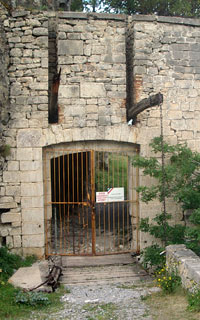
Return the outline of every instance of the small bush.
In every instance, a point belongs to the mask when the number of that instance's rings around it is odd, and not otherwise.
[[[23,292],[21,291],[17,293],[15,301],[16,303],[25,305],[34,306],[38,305],[45,306],[49,305],[50,303],[49,298],[44,293],[40,292]]]
[[[154,267],[157,269],[162,267],[165,263],[165,256],[163,255],[161,255],[161,253],[164,249],[158,245],[156,244],[153,245],[146,248],[142,251],[142,263],[145,269],[151,268]]]
[[[168,293],[174,293],[181,284],[181,279],[178,275],[176,271],[169,272],[167,268],[165,267],[164,267],[157,272],[156,273],[156,279],[158,286],[158,287],[162,288],[163,292]]]

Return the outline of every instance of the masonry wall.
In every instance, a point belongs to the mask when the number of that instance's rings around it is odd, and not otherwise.
[[[43,255],[44,251],[44,196],[43,173],[43,150],[48,147],[72,142],[99,141],[103,142],[106,148],[108,141],[130,143],[134,147],[140,144],[140,154],[150,156],[149,143],[153,137],[160,135],[160,112],[158,106],[140,114],[134,126],[128,126],[126,119],[127,89],[129,106],[132,101],[139,101],[150,94],[162,92],[164,96],[163,110],[165,139],[172,143],[186,141],[192,149],[199,150],[199,96],[200,74],[198,52],[200,48],[200,21],[187,19],[150,16],[139,16],[127,17],[122,15],[59,13],[16,12],[11,16],[4,19],[4,27],[9,47],[10,63],[8,73],[10,84],[10,121],[3,133],[6,141],[11,147],[11,154],[7,159],[2,181],[0,207],[8,212],[1,212],[1,235],[10,247],[21,252]],[[61,68],[61,79],[58,98],[59,120],[57,124],[48,124],[49,81],[49,26],[50,20],[56,25],[57,69]],[[146,206],[140,203],[140,217],[153,216],[160,209],[157,203]],[[168,207],[176,213],[174,219],[178,222],[181,218],[178,209],[169,202]],[[148,244],[153,240],[141,233],[141,248]],[[152,183],[140,173],[140,183]],[[127,62],[129,73],[127,78]]]

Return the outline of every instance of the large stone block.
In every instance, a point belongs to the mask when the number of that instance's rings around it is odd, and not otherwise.
[[[7,236],[6,239],[6,246],[10,248],[13,248],[13,237],[11,236]]]
[[[31,248],[44,247],[44,235],[42,234],[37,234],[35,235],[23,235],[22,238],[22,244],[24,248]]]
[[[42,146],[43,144],[42,130],[40,129],[22,129],[18,131],[17,139],[17,143],[18,147],[35,147]]]
[[[43,221],[39,222],[37,222],[31,221],[31,223],[29,222],[23,222],[22,225],[22,234],[25,235],[30,235],[34,234],[38,235],[39,234],[43,234],[44,232],[44,225]]]
[[[33,31],[33,35],[38,36],[47,36],[48,34],[48,29],[46,28],[40,27],[36,27],[38,28],[34,28]]]
[[[22,209],[27,209],[27,208],[31,210],[34,209],[40,208],[40,210],[43,210],[44,199],[43,196],[38,196],[30,197],[26,196],[26,197],[23,196],[21,200],[21,205]]]
[[[3,213],[1,216],[1,223],[6,223],[19,222],[21,219],[21,214],[19,213],[15,213],[5,212],[7,213]]]
[[[44,259],[44,247],[42,246],[40,247],[29,247],[23,248],[23,256],[31,255],[35,255],[36,256],[40,259]]]
[[[43,195],[43,183],[39,182],[40,183],[21,183],[21,195],[25,197],[29,197],[33,196],[34,197],[38,197]]]
[[[32,170],[30,171],[38,170],[42,168],[42,162],[40,161],[20,161],[20,170],[23,171],[27,171]]]
[[[25,148],[21,147],[23,148],[17,148],[16,159],[19,160],[33,160],[33,152],[32,148]]]
[[[8,209],[17,208],[17,204],[14,200],[13,202],[1,203],[0,204],[0,209]]]
[[[34,90],[42,91],[44,90],[48,90],[48,84],[47,82],[41,83],[43,82],[35,82],[30,84],[29,83],[29,87]]]
[[[79,85],[60,85],[59,90],[59,97],[62,98],[74,98],[79,97]]]
[[[22,240],[20,235],[15,235],[17,236],[13,236],[13,244],[14,248],[20,248],[22,243]]]
[[[39,171],[28,171],[20,172],[20,178],[21,182],[41,182],[43,181],[42,170],[37,170]]]
[[[11,171],[18,171],[19,169],[19,161],[9,161],[8,164],[8,170]]]
[[[106,97],[106,91],[103,83],[89,82],[82,82],[80,85],[80,96],[84,98],[93,98],[97,97],[99,98]]]
[[[6,186],[6,195],[9,196],[20,196],[21,192],[21,190],[20,186]]]
[[[79,55],[83,55],[83,41],[81,40],[58,40],[58,55],[65,55],[63,56],[70,55],[76,56]]]
[[[33,223],[31,222],[43,223],[44,219],[44,215],[43,208],[25,208],[27,209],[22,209],[22,221],[24,222],[28,222]]]
[[[16,182],[20,182],[20,172],[16,171],[4,171],[3,174],[3,181],[6,182],[11,182],[15,183]]]

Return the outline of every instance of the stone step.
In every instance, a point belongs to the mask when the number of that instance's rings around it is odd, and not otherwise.
[[[62,256],[62,267],[77,267],[96,266],[114,265],[118,265],[122,264],[123,265],[130,264],[134,263],[134,259],[131,255],[130,253],[126,254],[118,254],[99,256]]]
[[[60,280],[62,284],[68,285],[72,285],[74,284],[79,285],[95,284],[118,283],[131,283],[131,284],[139,282],[143,280],[147,281],[151,279],[147,273],[136,263],[129,265],[115,265],[103,266],[83,267],[79,267],[63,268],[63,274]]]

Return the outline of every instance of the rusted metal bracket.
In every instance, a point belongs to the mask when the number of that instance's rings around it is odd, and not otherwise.
[[[133,124],[135,123],[137,115],[143,111],[151,107],[161,104],[163,101],[163,94],[161,94],[160,92],[154,95],[149,96],[149,97],[142,100],[136,104],[132,105],[134,106],[130,108],[127,113],[127,121],[133,119]]]

